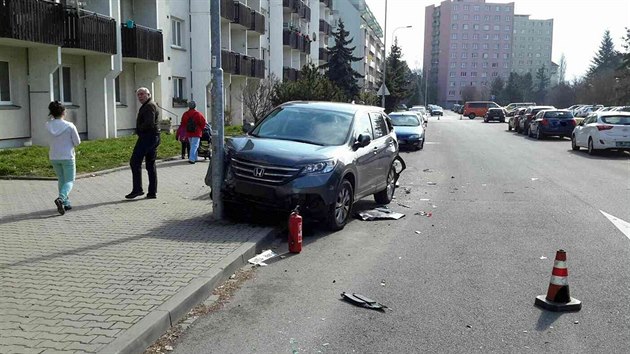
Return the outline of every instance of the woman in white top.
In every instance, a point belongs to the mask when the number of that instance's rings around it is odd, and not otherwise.
[[[68,210],[72,208],[68,196],[73,186],[76,172],[75,155],[75,151],[74,147],[80,144],[80,139],[77,129],[73,123],[64,120],[65,112],[65,107],[58,101],[53,101],[48,105],[49,114],[52,118],[45,124],[50,135],[49,152],[49,158],[53,168],[58,178],[58,187],[59,195],[54,201],[58,212],[62,215]]]

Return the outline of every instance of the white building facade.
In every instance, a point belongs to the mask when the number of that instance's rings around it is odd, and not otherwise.
[[[49,102],[58,99],[67,106],[66,119],[74,123],[83,139],[113,138],[133,133],[139,104],[134,93],[138,87],[148,87],[160,109],[161,119],[170,119],[172,125],[178,125],[189,101],[196,100],[198,109],[210,120],[211,52],[210,37],[211,17],[210,0],[54,0],[14,0],[0,3],[0,68],[0,148],[47,144],[45,128]],[[297,80],[302,66],[311,63],[318,65],[324,63],[336,17],[344,17],[344,22],[351,23],[356,55],[370,60],[355,64],[355,70],[366,76],[368,82],[376,82],[379,66],[378,34],[382,32],[375,20],[366,20],[364,2],[351,0],[221,0],[221,57],[224,74],[224,108],[226,124],[241,124],[247,115],[241,94],[247,85],[272,75],[281,80]]]

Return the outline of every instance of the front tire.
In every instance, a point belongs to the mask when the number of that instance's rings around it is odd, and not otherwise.
[[[572,136],[571,139],[571,146],[573,151],[577,151],[580,150],[580,147],[577,145],[575,136]]]
[[[394,164],[392,163],[389,171],[387,177],[386,188],[383,190],[374,194],[374,199],[377,204],[389,204],[393,199],[395,191],[396,175],[396,170]]]
[[[472,119],[476,119],[474,118],[476,117],[474,113],[470,113],[468,116],[468,118],[472,120]]]
[[[536,138],[539,140],[543,140],[544,136],[540,131],[540,129],[537,129],[536,134]]]
[[[354,198],[353,188],[350,182],[345,178],[338,187],[335,202],[329,207],[328,220],[328,228],[333,231],[337,231],[343,229],[347,223],[351,215]]]
[[[512,127],[508,124],[508,131],[512,131]]]

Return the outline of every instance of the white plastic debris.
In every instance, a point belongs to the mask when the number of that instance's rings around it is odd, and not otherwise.
[[[536,181],[540,178],[533,178],[535,177],[531,178],[531,181]]]
[[[540,259],[543,260],[547,259],[547,257],[543,256],[541,256]]]
[[[421,234],[421,232],[419,231],[415,231],[416,234]]]
[[[260,254],[248,260],[249,263],[256,265],[262,266],[266,266],[267,264],[263,262],[278,255],[277,254],[271,250],[267,250],[265,251],[264,251]]]
[[[168,345],[163,348],[167,351],[173,351],[174,349],[172,346]]]

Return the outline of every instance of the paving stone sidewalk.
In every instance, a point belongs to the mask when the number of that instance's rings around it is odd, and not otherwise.
[[[202,182],[209,162],[190,165],[185,160],[158,164],[158,198],[154,200],[139,198],[130,201],[123,198],[131,190],[131,175],[128,169],[77,180],[70,196],[74,208],[62,216],[57,213],[54,203],[57,188],[56,181],[20,180],[0,180],[0,353],[123,352],[143,346],[152,334],[142,332],[156,322],[169,323],[193,305],[195,292],[208,291],[203,287],[213,275],[218,274],[246,249],[270,234],[271,228],[212,221],[208,187]],[[146,189],[146,171],[142,170]]]

